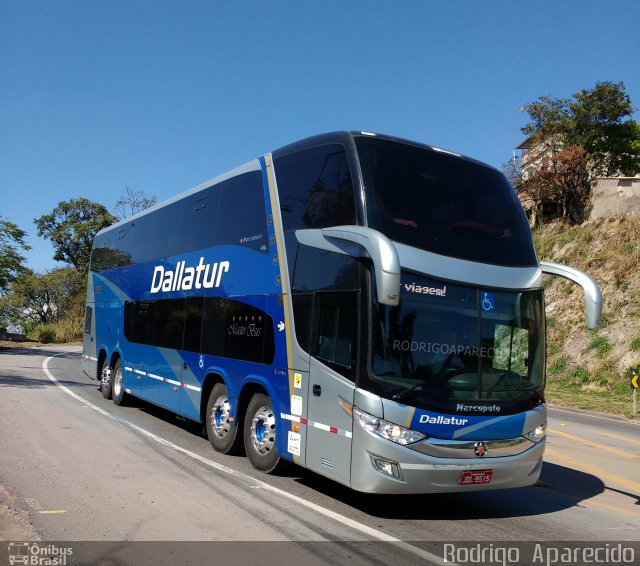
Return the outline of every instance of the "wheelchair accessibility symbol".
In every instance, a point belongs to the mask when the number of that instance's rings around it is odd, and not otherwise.
[[[489,292],[481,291],[481,307],[484,312],[490,312],[495,311],[495,297],[493,292]]]
[[[203,369],[204,365],[204,362],[203,357],[201,354],[199,357],[199,364],[198,364],[200,369]]]

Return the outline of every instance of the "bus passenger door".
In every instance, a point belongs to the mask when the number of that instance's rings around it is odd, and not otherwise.
[[[350,485],[352,418],[340,404],[343,399],[350,407],[353,402],[355,386],[354,382],[357,356],[358,316],[358,291],[317,293],[315,297],[313,328],[308,399],[308,416],[306,462],[307,468]]]

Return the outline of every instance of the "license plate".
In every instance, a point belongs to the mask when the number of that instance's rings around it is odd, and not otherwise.
[[[492,469],[486,470],[477,470],[465,471],[461,473],[459,480],[459,485],[467,485],[490,484],[492,477]]]

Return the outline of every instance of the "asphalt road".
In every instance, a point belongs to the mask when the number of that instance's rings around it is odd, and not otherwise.
[[[82,374],[79,347],[0,350],[0,485],[11,491],[44,541],[242,541],[246,546],[234,545],[260,555],[273,542],[307,563],[366,562],[437,562],[442,541],[638,541],[640,537],[640,424],[550,409],[549,432],[542,481],[535,487],[495,492],[414,496],[375,496],[356,493],[306,470],[295,468],[283,476],[267,476],[252,469],[245,458],[215,454],[198,426],[178,420],[174,415],[141,403],[133,407],[118,407],[101,396],[96,383]],[[287,547],[289,541],[317,541],[320,545]],[[331,546],[321,541],[343,541],[342,547]]]

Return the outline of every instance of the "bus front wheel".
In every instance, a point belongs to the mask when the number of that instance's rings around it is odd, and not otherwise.
[[[235,425],[231,416],[231,407],[227,387],[222,383],[217,383],[213,388],[209,397],[207,405],[205,423],[208,438],[211,444],[216,451],[224,454],[233,454],[238,453],[242,446],[242,436],[238,432],[238,426]]]
[[[247,456],[254,467],[266,473],[274,473],[284,468],[288,463],[280,458],[276,449],[276,418],[270,398],[265,394],[257,393],[252,398],[248,406],[244,423],[244,443]]]

